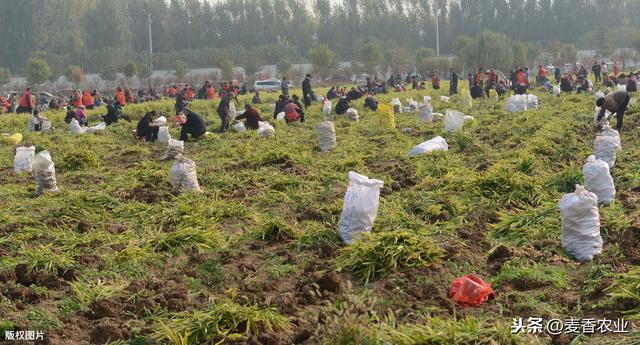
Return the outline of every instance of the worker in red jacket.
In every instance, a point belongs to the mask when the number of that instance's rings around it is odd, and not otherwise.
[[[246,103],[245,108],[245,112],[241,115],[236,116],[235,120],[246,119],[245,123],[245,127],[249,129],[258,129],[259,127],[258,122],[263,121],[258,111],[250,105]]]
[[[35,100],[31,93],[31,89],[30,88],[26,88],[21,98],[20,99],[18,108],[16,110],[17,113],[31,113],[35,107]]]
[[[215,99],[216,95],[216,91],[214,87],[212,85],[208,85],[206,91],[206,96],[208,100],[210,100]]]
[[[124,92],[121,87],[118,87],[116,93],[115,97],[115,101],[121,106],[125,106],[126,102],[125,96]]]
[[[82,102],[86,109],[93,109],[95,105],[93,97],[91,93],[87,90],[85,90],[82,97]]]

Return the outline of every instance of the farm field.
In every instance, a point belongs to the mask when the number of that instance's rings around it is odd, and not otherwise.
[[[167,147],[159,143],[139,143],[131,133],[140,117],[151,109],[173,118],[173,100],[125,106],[124,113],[135,119],[130,123],[122,121],[101,133],[72,136],[61,112],[45,112],[56,128],[51,134],[27,133],[27,115],[0,115],[0,132],[23,132],[23,145],[49,151],[55,163],[59,192],[36,197],[34,176],[13,173],[14,146],[0,142],[0,330],[37,330],[46,332],[44,344],[585,344],[640,344],[640,113],[638,103],[627,111],[621,137],[623,147],[611,171],[617,192],[615,202],[599,208],[604,251],[593,260],[580,264],[562,250],[558,200],[583,182],[582,167],[593,148],[594,95],[567,95],[557,98],[537,88],[540,109],[517,113],[504,112],[505,100],[474,100],[472,109],[465,109],[456,96],[447,104],[439,101],[444,89],[377,96],[381,103],[431,95],[435,113],[454,108],[474,117],[457,133],[444,133],[442,118],[430,123],[420,123],[417,112],[396,114],[396,130],[380,128],[377,114],[363,110],[363,99],[351,103],[360,113],[360,123],[334,117],[338,145],[332,152],[320,153],[316,126],[322,119],[320,103],[306,111],[306,123],[287,126],[272,119],[271,105],[278,95],[265,93],[259,111],[276,127],[275,137],[260,140],[254,131],[208,135],[202,140],[185,143],[185,156],[195,161],[202,193],[173,193],[171,185],[171,161],[160,161]],[[350,171],[384,181],[378,215],[370,236],[349,246],[342,246],[337,228]],[[626,319],[629,334],[511,334],[512,318],[556,319]],[[453,279],[473,272],[492,284],[498,298],[478,307],[462,307],[447,297]],[[408,158],[407,153],[417,144],[440,135],[449,143],[449,151]],[[215,101],[194,101],[192,108],[203,115],[212,134],[219,125]],[[95,125],[105,109],[88,111],[90,124]],[[251,99],[249,95],[239,97],[242,105]],[[171,128],[172,137],[178,138],[179,129]]]

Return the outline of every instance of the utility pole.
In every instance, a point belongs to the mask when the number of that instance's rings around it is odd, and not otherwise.
[[[439,48],[439,21],[440,9],[436,9],[435,14],[436,14],[435,18],[436,20],[435,24],[436,32],[436,54],[439,58],[440,53]]]
[[[148,31],[149,39],[149,63],[150,73],[153,73],[153,52],[152,39],[152,35],[151,22],[152,22],[150,9],[149,6],[149,1],[145,0],[145,8],[147,16]]]

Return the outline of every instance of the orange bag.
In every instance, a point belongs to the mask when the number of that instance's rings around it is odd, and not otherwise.
[[[459,278],[456,278],[453,282],[449,294],[449,298],[451,298],[457,302],[465,306],[478,306],[486,302],[491,299],[491,300],[495,299],[496,295],[492,289],[490,284],[483,281],[483,279],[473,274],[469,274]]]

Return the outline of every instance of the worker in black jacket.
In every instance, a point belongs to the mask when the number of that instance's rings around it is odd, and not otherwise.
[[[196,113],[192,111],[188,108],[184,108],[182,112],[186,117],[186,122],[183,122],[180,136],[180,140],[186,142],[189,134],[191,134],[191,137],[195,139],[203,136],[206,132],[206,126],[204,120],[201,115]]]
[[[156,113],[155,111],[151,111],[146,113],[143,117],[137,124],[136,133],[140,141],[144,140],[148,142],[153,142],[158,139],[159,127],[153,123],[153,117],[155,117]]]
[[[311,84],[310,80],[312,76],[309,74],[307,74],[302,84],[303,97],[305,108],[311,106],[312,97],[314,96],[313,92],[311,88]]]

